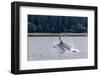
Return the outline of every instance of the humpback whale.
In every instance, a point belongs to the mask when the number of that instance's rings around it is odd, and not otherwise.
[[[69,43],[65,43],[62,39],[60,34],[59,33],[59,37],[58,41],[53,44],[54,49],[55,48],[59,48],[63,51],[60,53],[64,53],[65,51],[76,52],[81,52],[79,50],[74,48],[73,46],[68,44]]]

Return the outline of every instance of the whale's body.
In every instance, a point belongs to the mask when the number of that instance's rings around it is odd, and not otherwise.
[[[63,52],[67,51],[74,52],[79,52],[79,50],[74,48],[73,46],[63,42],[60,35],[59,36],[59,40],[53,44],[53,47],[56,48],[60,48]]]

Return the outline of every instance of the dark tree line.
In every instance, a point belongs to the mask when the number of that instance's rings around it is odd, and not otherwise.
[[[36,33],[40,32],[38,33],[42,32],[46,33],[44,32],[49,33],[59,33],[63,32],[74,33],[85,33],[89,30],[86,29],[88,28],[87,25],[87,21],[88,21],[87,17],[75,17],[71,16],[73,17],[69,16],[50,16],[36,15],[28,15],[28,32],[31,33],[38,32]]]

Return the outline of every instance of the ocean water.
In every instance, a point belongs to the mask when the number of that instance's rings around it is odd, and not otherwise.
[[[53,47],[53,46],[57,41],[58,43],[59,38],[57,37],[28,37],[28,41],[27,44],[28,48],[27,53],[27,59],[28,61],[45,60],[55,60],[70,59],[80,59],[87,58],[88,56],[88,37],[78,36],[73,37],[71,36],[72,37],[68,36],[64,36],[63,38],[62,36],[62,41],[67,44],[73,47],[78,50],[80,51],[78,52],[72,52],[68,50],[64,51],[58,48]],[[64,53],[61,53],[62,52]]]

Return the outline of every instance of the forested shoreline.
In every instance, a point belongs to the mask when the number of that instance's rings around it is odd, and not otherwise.
[[[87,33],[88,29],[88,18],[86,17],[80,17],[66,16],[52,16],[38,15],[28,15],[28,33]]]

